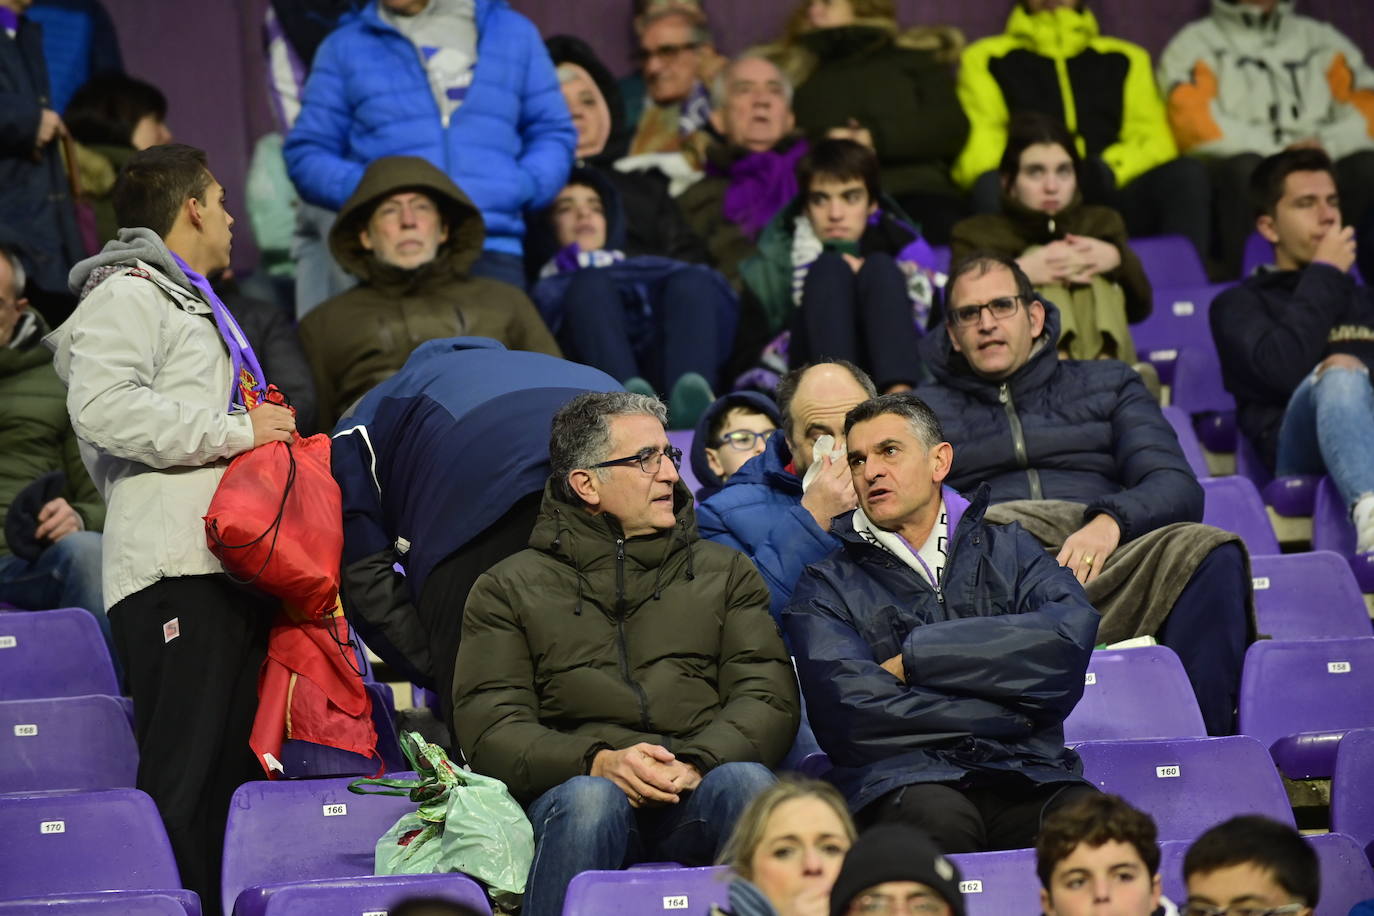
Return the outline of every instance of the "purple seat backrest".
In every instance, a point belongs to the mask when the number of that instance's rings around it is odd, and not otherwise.
[[[1084,765],[1084,776],[1104,791],[1118,794],[1155,818],[1161,840],[1179,839],[1190,841],[1215,824],[1238,814],[1259,813],[1291,825],[1295,822],[1285,789],[1266,748],[1250,736],[1091,742],[1076,747]]]
[[[112,696],[93,695],[89,696],[0,702],[0,788],[6,792],[31,792],[49,790],[91,790],[135,787],[139,752],[124,707]]]
[[[663,912],[685,911],[694,914],[707,912],[712,904],[727,906],[731,872],[725,865],[700,868],[674,868],[657,870],[587,871],[575,876],[568,887],[562,916],[604,916],[611,913],[624,913],[642,916]]]
[[[1279,554],[1280,550],[1277,539],[1261,498],[1253,483],[1246,478],[1232,476],[1221,478],[1209,478],[1201,481],[1205,496],[1203,522],[1241,535],[1251,555]]]
[[[1374,872],[1356,840],[1337,832],[1303,837],[1316,851],[1320,863],[1321,883],[1321,897],[1313,916],[1347,916],[1355,904],[1374,897]]]
[[[669,443],[680,449],[683,455],[679,475],[690,493],[695,494],[700,485],[691,467],[691,458],[694,435],[694,430],[673,430],[668,433]]]
[[[127,916],[200,916],[199,901],[194,892],[183,890],[162,891],[114,891],[83,894],[62,894],[12,901],[0,901],[0,916],[38,916],[60,910],[63,916],[83,916],[87,914],[97,914]]]
[[[1345,556],[1363,594],[1374,592],[1374,553],[1355,554],[1357,543],[1356,532],[1348,508],[1330,477],[1323,477],[1317,485],[1313,513],[1312,545],[1314,550],[1329,550]]]
[[[491,914],[491,909],[485,891],[473,880],[465,875],[451,874],[379,876],[282,885],[261,889],[267,892],[259,901],[240,900],[236,916],[314,916],[318,914],[368,913],[385,912],[411,897],[436,898],[465,905],[482,914]]]
[[[1185,458],[1196,476],[1200,478],[1211,476],[1202,446],[1192,425],[1191,419],[1187,413],[1175,406],[1162,407],[1162,412],[1174,430]]]
[[[1163,894],[1181,907],[1187,896],[1186,887],[1183,872],[1183,863],[1186,852],[1191,843],[1187,841],[1174,840],[1159,843],[1161,855],[1160,864],[1160,873]]]
[[[1149,237],[1133,238],[1129,240],[1129,247],[1139,258],[1153,288],[1199,287],[1207,285],[1207,277],[1201,260],[1196,250],[1188,239],[1180,235],[1164,235]]]
[[[1371,789],[1371,779],[1374,774],[1374,729],[1356,729],[1345,734],[1338,747],[1332,781],[1331,802],[1331,830],[1351,836],[1362,849],[1370,862],[1374,862],[1374,793]]]
[[[1239,706],[1239,732],[1259,740],[1268,749],[1281,737],[1306,732],[1333,732],[1374,726],[1374,636],[1353,638],[1294,641],[1259,641],[1248,647],[1242,672]]]
[[[256,885],[333,878],[373,875],[375,843],[401,816],[417,807],[406,796],[358,795],[347,791],[351,778],[305,780],[255,781],[240,786],[232,796],[226,829],[222,869],[222,900],[225,914],[231,912],[239,892]],[[391,774],[412,779],[414,774]]]
[[[1127,649],[1093,651],[1088,667],[1083,697],[1064,722],[1065,743],[1071,746],[1086,741],[1206,736],[1206,730],[1193,689],[1177,655],[1165,646],[1153,646]]]
[[[1037,900],[1040,884],[1036,873],[1035,854],[1033,848],[1006,851],[960,854],[953,854],[948,857],[958,868],[960,873],[960,886],[967,916],[1000,916],[1026,911],[1025,902]]]
[[[155,890],[182,886],[163,823],[151,797],[133,788],[88,792],[20,794],[0,796],[0,895],[8,898],[115,889]]]
[[[1206,284],[1198,286],[1155,288],[1151,314],[1129,329],[1140,359],[1149,361],[1159,369],[1162,382],[1172,385],[1174,364],[1182,347],[1211,339],[1208,316],[1211,302],[1227,286]]]
[[[10,700],[97,694],[118,695],[119,691],[108,649],[95,618],[82,608],[67,608],[33,612],[11,612],[0,614],[0,700]]]
[[[1374,636],[1374,632],[1358,584],[1345,559],[1331,551],[1315,551],[1304,553],[1251,557],[1253,591],[1260,633],[1278,640]]]
[[[1201,413],[1235,411],[1236,406],[1234,398],[1224,387],[1219,358],[1209,335],[1204,339],[1196,340],[1181,347],[1176,362],[1171,392],[1171,402],[1193,416]]]

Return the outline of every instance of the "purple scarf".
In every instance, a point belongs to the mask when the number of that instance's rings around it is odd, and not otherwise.
[[[0,29],[4,29],[7,32],[17,32],[19,25],[19,14],[7,7],[0,7]]]
[[[227,411],[233,413],[238,408],[251,409],[260,403],[266,390],[266,383],[261,366],[249,342],[227,307],[219,298],[205,277],[195,271],[175,252],[171,252],[172,258],[190,281],[203,295],[209,304],[220,334],[229,352],[232,366],[232,379]]]
[[[747,154],[725,169],[712,165],[708,166],[709,173],[728,177],[729,185],[724,195],[723,212],[727,219],[738,226],[751,238],[756,238],[776,213],[789,203],[797,194],[795,167],[798,160],[807,152],[808,144],[800,140],[784,152],[769,150]]]

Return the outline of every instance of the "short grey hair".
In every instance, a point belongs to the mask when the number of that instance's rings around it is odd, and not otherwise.
[[[677,7],[669,7],[647,14],[643,19],[639,31],[641,35],[651,26],[658,22],[672,18],[682,19],[690,28],[690,40],[695,44],[702,46],[714,47],[714,35],[702,16],[694,15],[690,10]]]
[[[912,432],[928,450],[946,441],[940,421],[933,409],[916,395],[904,392],[883,395],[869,399],[853,408],[845,415],[844,430],[847,438],[854,425],[885,415],[895,415],[905,419]]]
[[[713,110],[722,108],[728,99],[732,74],[740,63],[750,60],[761,60],[771,65],[777,71],[787,106],[791,107],[794,94],[794,87],[791,80],[778,63],[767,54],[761,51],[747,51],[730,61],[716,76],[711,85],[711,102]]]
[[[667,426],[667,408],[658,398],[625,391],[589,392],[575,397],[556,413],[552,422],[549,446],[549,455],[556,494],[571,502],[580,503],[580,498],[572,490],[568,482],[569,475],[576,469],[590,469],[594,465],[610,459],[611,435],[611,419],[620,416],[647,415]]]
[[[8,264],[13,275],[13,294],[16,300],[22,296],[27,280],[25,269],[16,251],[4,244],[0,244],[0,255]]]

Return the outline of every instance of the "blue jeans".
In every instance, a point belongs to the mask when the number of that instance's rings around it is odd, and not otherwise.
[[[1363,494],[1374,493],[1374,387],[1367,372],[1332,366],[1317,378],[1315,371],[1301,383],[1290,398],[1279,433],[1276,467],[1278,475],[1329,473],[1348,507],[1353,506]]]
[[[776,781],[772,773],[759,763],[726,763],[706,773],[700,785],[676,805],[634,810],[622,790],[605,777],[577,776],[544,793],[529,806],[528,813],[533,826],[536,844],[521,916],[560,916],[568,883],[581,871],[617,869],[636,862],[652,860],[673,861],[690,866],[710,864],[726,841],[738,817],[755,795]]]
[[[101,534],[90,531],[76,531],[62,538],[47,548],[32,562],[10,554],[0,554],[0,601],[28,610],[42,610],[71,607],[85,608],[96,617],[113,656],[110,626],[104,604],[101,573],[102,565]]]
[[[292,243],[291,256],[296,265],[295,280],[295,314],[298,321],[321,303],[355,286],[358,280],[343,270],[333,258],[329,248],[328,239],[337,214],[333,211],[302,202],[297,215],[297,224]]]

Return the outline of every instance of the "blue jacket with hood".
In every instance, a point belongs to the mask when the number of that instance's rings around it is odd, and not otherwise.
[[[811,723],[835,768],[828,776],[856,811],[898,788],[918,783],[994,780],[1016,773],[1036,784],[1083,781],[1079,756],[1064,746],[1063,721],[1080,699],[1100,617],[1075,579],[1017,524],[994,526],[983,521],[990,493],[982,486],[969,504],[949,488],[943,489],[951,534],[947,561],[937,589],[904,563],[854,532],[851,513],[836,520],[835,530],[843,548],[805,569],[784,615]],[[900,653],[907,679],[904,683],[883,668],[880,663]]]
[[[462,105],[446,120],[440,116],[419,51],[408,38],[381,18],[375,0],[358,13],[347,15],[317,50],[304,91],[301,111],[283,147],[289,174],[304,200],[337,211],[354,190],[369,162],[390,155],[420,155],[448,174],[480,209],[486,226],[485,248],[518,255],[522,252],[523,210],[547,205],[563,186],[572,160],[577,138],[557,78],[536,27],[502,0],[474,0],[478,45],[473,80]]]

